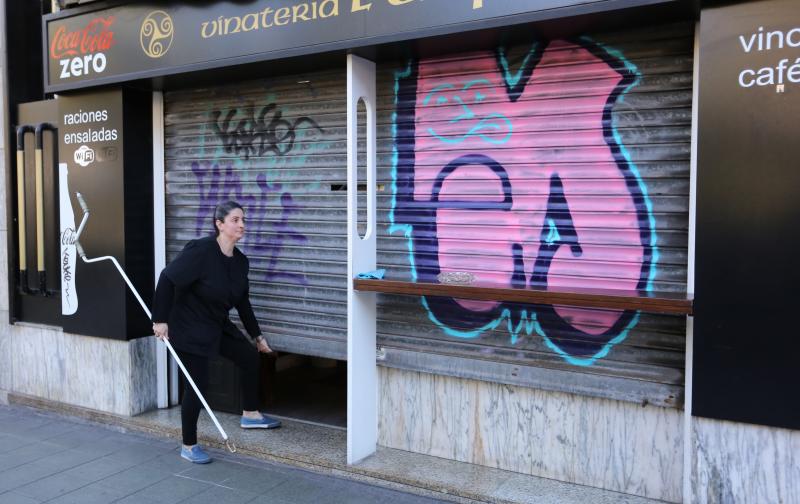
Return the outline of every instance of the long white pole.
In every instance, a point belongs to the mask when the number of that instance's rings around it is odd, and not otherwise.
[[[113,263],[136,298],[142,308],[151,320],[152,314],[144,302],[117,260],[112,256],[104,256],[91,259],[87,259],[85,252],[80,244],[78,240],[88,218],[89,214],[89,209],[80,193],[76,193],[80,205],[84,213],[83,219],[79,227],[79,231],[76,235],[75,244],[79,254],[85,263],[92,263],[109,260]],[[228,448],[232,453],[236,452],[236,448],[222,427],[181,360],[168,340],[163,340],[166,346],[178,365],[220,433]]]

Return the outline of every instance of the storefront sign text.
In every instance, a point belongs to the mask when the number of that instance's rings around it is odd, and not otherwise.
[[[769,86],[779,86],[775,89],[779,92],[784,92],[786,83],[800,84],[800,56],[795,59],[782,58],[773,65],[765,66],[758,68],[746,68],[740,71],[738,81],[740,86],[745,88]],[[756,32],[746,35],[740,35],[738,39],[742,50],[745,54],[759,53],[790,48],[800,48],[800,27],[787,30],[768,30],[761,25]]]
[[[70,16],[70,10],[45,17],[47,45],[46,91],[55,92],[89,86],[303,55],[472,30],[489,26],[520,24],[543,17],[550,18],[560,9],[570,9],[571,16],[591,3],[591,11],[615,8],[613,0],[504,0],[252,0],[247,2],[136,2]],[[629,0],[633,3],[652,4],[653,0]],[[676,0],[654,0],[667,3]]]

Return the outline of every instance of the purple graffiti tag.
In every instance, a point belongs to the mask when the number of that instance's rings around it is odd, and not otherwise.
[[[283,114],[276,104],[271,103],[262,108],[256,117],[254,113],[255,106],[248,109],[250,113],[237,121],[233,120],[238,113],[238,109],[229,109],[220,123],[223,112],[218,110],[212,112],[212,129],[222,140],[227,153],[239,155],[249,160],[250,156],[262,156],[268,152],[278,156],[283,156],[292,151],[295,145],[297,127],[306,124],[322,134],[323,130],[312,118],[303,116],[291,121],[282,118]]]
[[[200,196],[200,203],[196,217],[196,227],[195,232],[199,235],[211,233],[210,222],[214,208],[218,204],[227,200],[235,200],[244,206],[255,204],[255,196],[245,194],[239,175],[234,171],[232,162],[227,164],[224,171],[224,180],[219,164],[203,161],[204,167],[198,162],[192,162],[191,169],[197,179]]]
[[[278,259],[287,241],[297,244],[307,244],[307,238],[296,230],[289,221],[291,215],[299,211],[299,206],[294,202],[290,193],[282,190],[282,185],[278,183],[269,183],[264,174],[258,174],[256,181],[261,193],[259,207],[256,211],[260,216],[256,242],[251,245],[254,251],[268,255],[268,260],[265,277],[268,281],[281,279],[307,286],[307,280],[303,274],[284,271],[278,268]],[[269,223],[265,217],[268,207],[268,200],[271,194],[279,195],[279,199],[281,207],[281,215],[279,221]]]
[[[241,247],[244,252],[255,257],[264,256],[267,262],[264,275],[265,280],[282,280],[303,285],[308,285],[306,277],[302,273],[287,272],[279,269],[278,262],[287,242],[302,244],[307,243],[307,238],[296,230],[290,222],[291,215],[298,212],[299,208],[289,192],[283,191],[281,183],[269,183],[263,173],[257,175],[256,182],[260,192],[258,197],[245,193],[239,174],[233,170],[232,164],[228,164],[223,171],[217,163],[205,162],[193,162],[191,168],[197,180],[200,202],[196,216],[196,227],[195,232],[199,235],[209,234],[212,228],[210,224],[214,207],[225,200],[233,199],[242,204],[248,216],[248,230]],[[277,196],[281,209],[280,218],[276,221],[270,221],[267,217],[270,200]]]

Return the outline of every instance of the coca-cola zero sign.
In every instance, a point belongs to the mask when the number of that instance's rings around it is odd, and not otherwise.
[[[114,16],[92,18],[82,28],[74,29],[69,29],[66,25],[62,25],[55,29],[50,39],[49,52],[50,66],[57,65],[58,73],[58,79],[62,80],[74,77],[97,75],[101,74],[106,70],[108,61],[106,53],[115,44],[113,26],[115,22]]]

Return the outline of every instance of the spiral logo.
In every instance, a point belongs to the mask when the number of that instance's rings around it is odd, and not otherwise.
[[[140,31],[140,43],[143,50],[146,55],[151,58],[159,58],[165,54],[171,46],[173,40],[174,28],[173,22],[170,16],[165,11],[157,10],[152,12],[146,17],[142,23]]]

